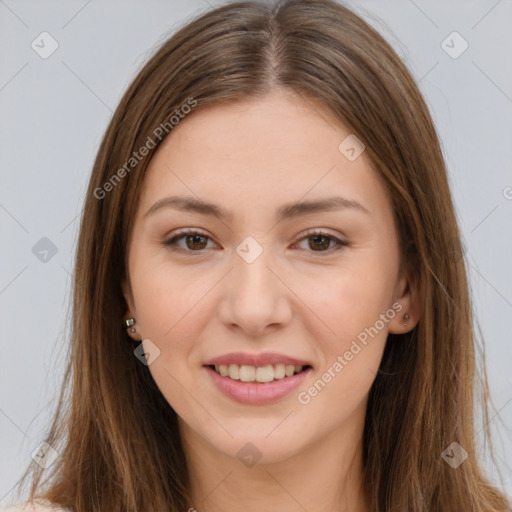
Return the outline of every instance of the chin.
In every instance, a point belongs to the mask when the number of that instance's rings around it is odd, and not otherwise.
[[[226,457],[238,459],[250,468],[250,463],[245,464],[245,460],[256,460],[259,465],[276,463],[284,461],[304,450],[305,446],[305,441],[308,437],[307,433],[297,424],[295,433],[290,431],[289,419],[282,420],[286,417],[285,413],[276,422],[275,418],[266,421],[250,419],[239,420],[236,424],[223,421],[223,425],[229,433],[219,428],[213,436],[211,430],[197,429],[196,433],[207,443],[217,451],[223,453]]]

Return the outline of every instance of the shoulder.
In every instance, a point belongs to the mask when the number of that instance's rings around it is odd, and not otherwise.
[[[69,510],[61,508],[53,504],[48,501],[40,501],[36,502],[28,502],[16,505],[12,505],[4,509],[0,509],[0,512],[69,512]]]

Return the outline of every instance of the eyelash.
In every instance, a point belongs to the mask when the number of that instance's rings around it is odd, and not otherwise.
[[[167,247],[174,247],[174,251],[185,253],[201,253],[206,249],[201,249],[196,251],[182,248],[176,245],[177,241],[188,236],[198,235],[207,239],[208,240],[212,240],[209,236],[202,232],[197,230],[184,230],[176,233],[169,239],[164,241],[163,244]],[[318,229],[314,229],[305,233],[298,241],[299,242],[315,236],[323,236],[336,243],[338,246],[322,251],[307,251],[314,254],[316,253],[320,254],[325,253],[329,255],[345,247],[349,246],[349,243],[339,239],[325,232]]]

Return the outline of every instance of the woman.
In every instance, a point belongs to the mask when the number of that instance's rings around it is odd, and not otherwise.
[[[186,25],[165,43],[140,72],[118,106],[97,155],[85,203],[76,255],[72,352],[59,407],[46,443],[60,455],[46,471],[35,471],[29,499],[44,511],[51,506],[74,511],[292,510],[370,512],[510,511],[508,499],[488,483],[477,459],[473,425],[475,372],[473,321],[465,265],[442,153],[429,112],[411,75],[382,37],[348,9],[330,0],[304,0],[273,3],[243,2],[216,8]]]

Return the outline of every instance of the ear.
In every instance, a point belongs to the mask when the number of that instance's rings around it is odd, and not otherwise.
[[[397,282],[395,289],[395,299],[394,303],[400,303],[401,309],[396,308],[397,314],[389,323],[389,332],[393,334],[403,334],[412,330],[417,324],[419,320],[420,305],[418,295],[418,288],[415,281],[410,277],[410,273],[404,272]]]
[[[124,320],[131,318],[135,319],[135,323],[133,326],[126,328],[126,333],[133,339],[137,341],[141,341],[141,337],[139,331],[136,321],[137,316],[135,308],[131,286],[128,279],[124,278],[121,283],[121,285],[126,304],[126,311],[124,316]]]

